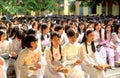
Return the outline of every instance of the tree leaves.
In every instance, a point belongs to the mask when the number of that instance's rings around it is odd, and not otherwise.
[[[12,14],[12,15],[18,12],[24,12],[22,11],[27,12],[35,11],[34,12],[49,10],[47,11],[53,11],[54,10],[55,11],[57,9],[56,4],[57,4],[55,0],[0,0],[0,5],[1,9],[0,12],[6,12]]]

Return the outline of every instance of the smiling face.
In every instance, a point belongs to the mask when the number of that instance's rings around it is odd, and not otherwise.
[[[99,22],[97,26],[96,24],[95,30],[99,31],[101,28],[101,26]]]

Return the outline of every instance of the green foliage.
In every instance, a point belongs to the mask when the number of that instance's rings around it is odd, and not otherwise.
[[[70,4],[70,12],[74,12],[75,10],[75,1],[72,1]]]
[[[35,12],[48,10],[49,11],[55,11],[57,7],[56,6],[57,4],[55,0],[0,0],[0,6],[1,8],[0,12],[6,12],[10,14],[14,14],[18,12],[24,12],[24,13],[28,12],[35,11]]]

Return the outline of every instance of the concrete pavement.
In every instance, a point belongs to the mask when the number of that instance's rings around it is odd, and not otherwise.
[[[106,74],[106,78],[120,78],[120,67],[115,67],[117,68],[113,70],[111,69],[107,69]]]

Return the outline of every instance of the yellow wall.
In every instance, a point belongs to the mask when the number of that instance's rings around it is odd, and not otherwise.
[[[64,8],[64,15],[68,15],[69,7],[70,6],[65,6],[68,4],[68,0],[64,0],[64,5],[65,3]]]
[[[119,15],[119,9],[120,7],[117,5],[113,5],[112,12],[113,15]]]
[[[84,10],[84,14],[82,15],[88,15],[88,7],[84,7],[83,12]]]
[[[75,6],[75,15],[79,15],[80,7],[80,5],[78,4],[76,5]],[[76,2],[78,2],[77,0]]]
[[[80,10],[80,6],[78,5],[76,5],[76,8],[75,13],[69,13],[69,6],[64,6],[64,13],[62,14],[67,15],[71,14],[78,15],[79,15]],[[117,5],[113,5],[112,11],[113,9],[112,14],[115,15],[119,15],[119,9],[120,7]],[[96,13],[97,14],[89,14],[90,15],[94,15],[98,14],[101,15],[102,13],[102,4],[98,5],[97,4]],[[84,13],[83,11],[84,14],[82,15],[88,15],[88,7],[86,6],[84,6],[83,9]],[[108,4],[106,4],[106,15],[108,15]],[[64,4],[68,4],[68,0],[64,0]]]
[[[96,13],[100,15],[102,12],[102,4],[98,5],[96,9],[98,10],[96,10],[97,12]]]

